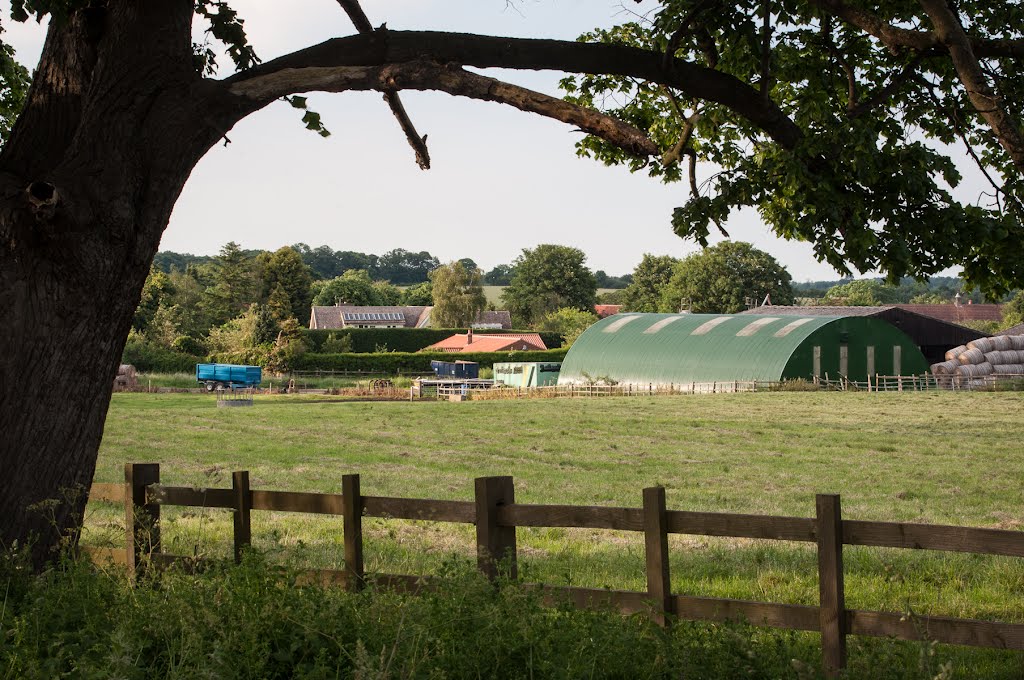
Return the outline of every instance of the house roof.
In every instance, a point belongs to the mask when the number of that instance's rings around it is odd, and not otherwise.
[[[392,325],[398,321],[408,328],[419,328],[429,326],[433,306],[370,306],[336,305],[334,306],[313,306],[310,321],[310,329],[341,329],[347,324],[374,325]],[[496,327],[506,329],[511,328],[511,316],[509,311],[480,311],[473,325]]]
[[[614,314],[618,313],[623,305],[603,304],[598,304],[593,307],[595,312],[599,318],[605,318]]]
[[[347,319],[347,323],[371,324],[375,323],[390,324],[401,321],[405,327],[415,327],[420,317],[427,308],[423,306],[369,306],[338,305],[334,306],[313,306],[311,314],[310,329],[339,329],[344,327]],[[378,319],[363,319],[367,315],[378,315]]]
[[[469,343],[469,334],[456,334],[427,347],[423,351],[460,352],[493,352],[513,350],[546,350],[546,345],[538,333],[511,333],[509,334],[475,334]]]
[[[473,325],[490,326],[498,326],[503,329],[512,329],[511,313],[506,310],[487,310],[479,313]]]
[[[998,332],[997,335],[1024,335],[1024,323],[1021,323],[1012,327]]]
[[[854,316],[872,316],[891,309],[897,309],[951,323],[960,323],[964,321],[997,321],[1002,319],[1002,304],[968,304],[964,305],[944,304],[892,304],[875,306],[793,306],[769,305],[742,312],[749,314],[760,314],[769,313],[773,315],[782,314],[808,316]]]
[[[893,306],[908,311],[953,323],[959,323],[965,321],[1002,321],[1002,304],[996,304],[898,304]]]

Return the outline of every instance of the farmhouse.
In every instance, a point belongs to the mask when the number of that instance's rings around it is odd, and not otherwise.
[[[475,338],[471,328],[466,334],[456,334],[439,342],[425,348],[421,351],[456,352],[485,352],[547,350],[546,344],[538,333],[510,333],[478,335]]]
[[[319,329],[334,330],[345,328],[425,328],[431,325],[432,306],[369,306],[336,305],[332,306],[312,306],[309,329]],[[508,329],[512,328],[510,312],[506,311],[481,311],[471,326],[478,329]]]
[[[824,377],[864,380],[870,375],[907,375],[925,372],[929,367],[918,347],[905,333],[885,321],[867,316],[821,316],[670,314],[625,313],[606,318],[587,329],[571,347],[560,369],[559,384],[583,383],[604,377],[621,384],[656,385],[733,381],[778,381],[788,379]]]
[[[952,320],[958,318],[956,309],[1001,307],[998,305],[936,305],[841,306],[793,306],[767,305],[742,313],[749,314],[780,316],[864,316],[884,320],[907,334],[921,351],[929,364],[944,361],[944,355],[947,350],[987,336],[985,333],[959,325]],[[992,309],[984,309],[982,315],[991,315]]]

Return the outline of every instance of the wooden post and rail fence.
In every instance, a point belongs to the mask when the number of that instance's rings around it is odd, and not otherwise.
[[[842,519],[839,495],[817,495],[814,518],[667,510],[664,487],[644,488],[640,508],[522,504],[515,501],[513,477],[487,477],[475,479],[475,501],[436,500],[362,495],[358,475],[344,475],[340,495],[250,489],[248,471],[233,472],[231,488],[196,488],[161,485],[159,464],[126,464],[124,484],[93,484],[90,500],[123,503],[126,516],[126,549],[82,548],[94,560],[125,564],[132,574],[148,565],[165,566],[191,559],[162,553],[159,521],[161,505],[232,509],[234,557],[238,561],[251,541],[251,512],[256,511],[294,512],[343,516],[345,570],[309,570],[308,578],[357,590],[370,579],[378,586],[413,590],[430,586],[430,577],[364,573],[362,517],[370,517],[475,524],[479,570],[493,580],[501,574],[516,579],[516,527],[569,527],[639,532],[644,535],[647,590],[643,592],[530,584],[523,587],[540,589],[549,602],[567,602],[581,608],[614,608],[624,613],[644,613],[663,626],[674,618],[717,622],[740,621],[756,626],[820,632],[825,676],[836,677],[846,662],[847,635],[875,636],[1024,651],[1024,624],[846,609],[844,600],[843,545],[870,546],[1024,557],[1024,531]],[[679,534],[808,542],[818,546],[819,605],[811,606],[672,594],[668,534]]]

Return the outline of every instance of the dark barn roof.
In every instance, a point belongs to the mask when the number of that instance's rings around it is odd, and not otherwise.
[[[897,305],[877,306],[784,306],[770,305],[749,310],[744,314],[760,314],[806,316],[834,316],[838,315],[875,317],[886,321],[903,331],[919,346],[929,363],[943,362],[945,352],[950,349],[988,335],[982,332],[918,313]]]

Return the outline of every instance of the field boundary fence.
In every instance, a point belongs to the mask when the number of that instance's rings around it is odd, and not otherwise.
[[[1024,557],[1024,531],[843,519],[839,495],[817,494],[815,517],[796,517],[668,510],[664,487],[643,488],[641,507],[546,505],[516,503],[512,476],[476,478],[473,501],[440,500],[362,495],[358,474],[343,475],[340,495],[252,489],[248,471],[233,472],[231,488],[197,488],[161,485],[159,464],[126,464],[124,484],[93,484],[89,500],[124,504],[125,548],[81,548],[94,561],[124,564],[133,576],[144,569],[179,564],[187,568],[196,566],[194,558],[163,553],[159,520],[162,506],[220,508],[232,511],[234,560],[239,561],[252,540],[251,515],[255,510],[333,515],[343,517],[344,570],[310,570],[303,576],[310,581],[358,590],[368,585],[412,591],[431,587],[431,576],[368,573],[364,570],[363,517],[446,522],[476,525],[477,568],[491,580],[503,575],[517,580],[517,527],[571,527],[643,533],[647,589],[641,592],[530,583],[522,586],[539,590],[546,602],[585,608],[613,608],[628,614],[642,613],[663,626],[676,619],[718,622],[735,621],[772,628],[820,632],[825,676],[838,677],[846,662],[846,639],[850,634],[1024,651],[1024,624],[850,609],[845,607],[843,545],[850,545]],[[804,542],[817,545],[819,605],[783,604],[672,593],[668,535],[679,534]]]

